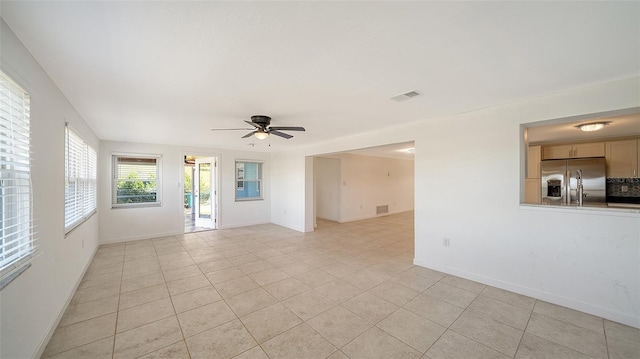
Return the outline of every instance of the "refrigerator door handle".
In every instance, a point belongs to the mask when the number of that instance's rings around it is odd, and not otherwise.
[[[566,171],[565,180],[565,203],[566,205],[570,205],[571,203],[571,189],[570,187],[571,171],[569,170]]]

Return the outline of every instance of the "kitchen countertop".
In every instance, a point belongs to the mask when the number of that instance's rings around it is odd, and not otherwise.
[[[610,215],[621,215],[625,216],[632,215],[636,215],[640,214],[640,205],[635,204],[605,203],[594,205],[588,205],[581,207],[574,205],[567,206],[567,205],[532,204],[527,203],[521,203],[520,208],[525,209],[551,211],[565,212],[569,213],[577,211],[583,211],[593,213],[598,213]]]
[[[629,208],[640,209],[640,204],[632,203],[608,203],[608,207],[619,208]]]

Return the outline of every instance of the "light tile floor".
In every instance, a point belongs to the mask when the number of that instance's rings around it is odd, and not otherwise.
[[[413,212],[344,224],[320,221],[316,233],[303,234],[274,225],[264,225],[214,231],[101,246],[47,347],[43,357],[66,358],[433,358],[640,358],[640,331],[617,323],[527,297],[413,265]]]

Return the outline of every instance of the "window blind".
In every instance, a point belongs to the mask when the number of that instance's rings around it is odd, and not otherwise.
[[[30,260],[35,252],[32,219],[32,202],[30,160],[30,97],[23,89],[0,71],[0,222],[0,289],[10,282],[21,271],[27,268]]]
[[[65,232],[67,233],[90,217],[96,211],[97,181],[97,152],[70,128],[68,123],[65,129],[65,173],[66,177],[65,186]]]

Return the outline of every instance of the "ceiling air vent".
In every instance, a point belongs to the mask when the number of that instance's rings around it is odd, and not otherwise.
[[[404,101],[409,99],[420,95],[421,94],[415,91],[410,91],[393,97],[391,99],[398,102]]]

